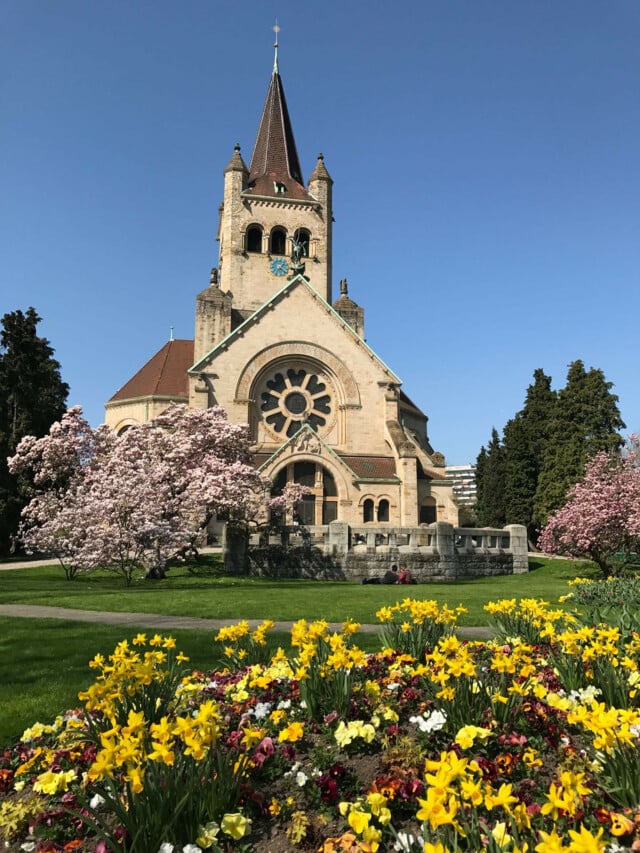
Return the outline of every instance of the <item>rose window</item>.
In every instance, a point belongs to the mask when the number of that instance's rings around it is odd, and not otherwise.
[[[306,422],[316,431],[324,426],[331,413],[331,398],[326,385],[318,376],[303,369],[298,370],[288,369],[287,371],[279,372],[266,382],[266,389],[261,395],[260,407],[266,422],[275,433],[289,437],[295,434]]]

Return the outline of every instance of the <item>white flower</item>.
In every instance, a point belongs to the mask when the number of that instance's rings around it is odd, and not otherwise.
[[[173,853],[174,847],[171,843],[166,842],[161,844],[158,853]]]
[[[201,853],[201,848],[196,844],[188,844],[183,846],[182,853]]]
[[[282,700],[278,703],[277,708],[277,709],[282,710],[288,710],[291,706],[291,701],[292,700],[288,699],[286,700]]]
[[[399,689],[400,685],[399,683],[391,683],[386,685],[386,689],[390,691],[394,691],[398,689]]]
[[[28,841],[21,844],[20,849],[26,853],[30,853],[36,849],[36,843],[33,841]]]
[[[307,775],[304,772],[300,771],[296,773],[296,783],[299,787],[303,787],[306,783],[308,779]]]
[[[291,766],[290,770],[284,773],[284,777],[290,777],[297,773],[301,765],[299,761],[297,761]]]
[[[89,805],[91,809],[96,809],[106,801],[101,795],[96,793],[91,799]],[[171,853],[168,850],[167,853]]]
[[[441,730],[446,723],[446,715],[442,711],[436,710],[426,717],[422,716],[414,716],[410,718],[410,722],[418,725],[420,731],[428,733]]]
[[[413,848],[413,844],[419,840],[412,834],[403,832],[399,832],[397,835],[397,839],[392,850],[402,853],[410,853]]]
[[[258,702],[255,707],[253,712],[256,719],[258,720],[262,719],[267,716],[270,712],[271,708],[271,703],[265,702]]]

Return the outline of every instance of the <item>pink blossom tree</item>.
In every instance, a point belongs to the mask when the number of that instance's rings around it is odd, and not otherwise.
[[[632,554],[640,552],[640,470],[638,466],[639,450],[637,438],[633,435],[625,454],[597,453],[587,464],[583,479],[570,490],[567,504],[552,515],[540,534],[539,545],[544,552],[589,559],[598,565],[604,576],[609,576],[625,565]],[[623,562],[616,565],[614,558],[618,554],[624,555]]]
[[[30,475],[36,492],[23,513],[22,538],[28,550],[54,554],[62,564],[68,577],[99,567],[112,568],[130,582],[134,571],[142,567],[148,576],[162,576],[169,561],[195,545],[212,516],[223,518],[235,524],[247,525],[262,517],[270,482],[252,467],[247,426],[230,424],[221,408],[192,411],[183,406],[172,405],[154,421],[133,427],[118,438],[105,427],[93,430],[82,416],[79,406],[71,410],[42,438],[25,437],[9,462],[12,472]],[[277,511],[285,510],[301,497],[298,488],[272,501]]]

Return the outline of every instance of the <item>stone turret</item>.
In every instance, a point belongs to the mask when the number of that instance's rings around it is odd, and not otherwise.
[[[308,186],[310,194],[318,201],[319,205],[316,211],[317,217],[316,231],[317,235],[316,246],[319,252],[323,250],[319,247],[324,247],[324,256],[321,261],[319,257],[316,263],[320,263],[325,271],[326,283],[326,293],[325,297],[330,304],[332,300],[332,238],[333,210],[332,203],[333,181],[325,165],[323,154],[319,152],[316,165],[310,177]],[[310,251],[310,256],[318,257],[314,251]]]
[[[360,337],[364,339],[364,309],[348,297],[348,293],[347,278],[340,280],[341,295],[333,304],[333,308],[354,330]]]
[[[231,332],[231,319],[232,299],[231,295],[222,291],[219,285],[218,272],[214,267],[211,272],[210,287],[198,294],[196,302],[194,352],[194,363],[198,362],[218,343]]]

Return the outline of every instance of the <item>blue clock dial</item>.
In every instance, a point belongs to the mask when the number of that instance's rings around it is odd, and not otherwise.
[[[277,276],[282,276],[287,274],[289,270],[289,264],[285,258],[273,258],[270,262],[269,266],[272,273]]]

